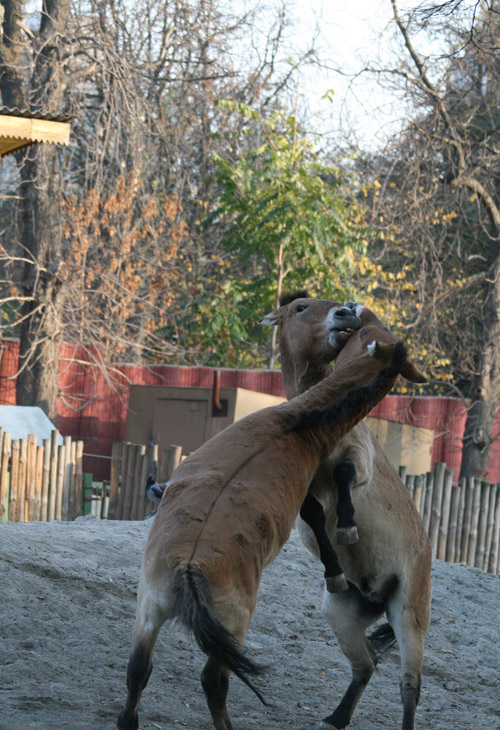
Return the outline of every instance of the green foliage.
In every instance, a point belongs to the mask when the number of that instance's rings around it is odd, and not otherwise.
[[[348,241],[355,245],[345,225],[345,205],[341,197],[342,174],[338,169],[322,163],[311,139],[299,129],[295,118],[276,109],[265,119],[249,106],[223,99],[217,105],[226,111],[242,115],[249,125],[243,133],[254,141],[247,150],[231,158],[215,154],[216,182],[220,191],[216,207],[204,220],[205,230],[215,225],[222,226],[221,246],[231,258],[232,266],[221,282],[217,294],[199,305],[197,314],[200,320],[196,335],[205,339],[204,348],[214,359],[221,358],[218,364],[263,365],[268,333],[254,325],[258,319],[273,307],[282,290],[309,287],[323,290],[326,280],[329,290],[344,289],[350,261],[345,249]],[[231,340],[231,344],[222,345],[223,340]],[[240,140],[236,140],[232,148],[236,149]]]

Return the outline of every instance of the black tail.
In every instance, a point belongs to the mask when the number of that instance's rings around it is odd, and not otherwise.
[[[389,623],[384,623],[368,636],[368,638],[374,649],[379,653],[383,653],[396,644],[396,639],[394,631]]]
[[[215,616],[211,587],[204,573],[199,569],[188,566],[184,568],[178,567],[174,573],[173,584],[177,615],[182,624],[192,632],[197,643],[204,653],[222,663],[228,668],[253,691],[264,705],[269,706],[261,694],[250,681],[247,675],[257,676],[265,672],[265,667],[254,662],[240,650],[237,640]]]

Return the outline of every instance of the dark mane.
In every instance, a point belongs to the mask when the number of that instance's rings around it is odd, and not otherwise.
[[[402,342],[396,342],[391,363],[385,368],[381,370],[371,383],[354,388],[338,403],[328,406],[323,409],[317,409],[297,415],[287,424],[286,431],[291,432],[314,428],[318,426],[331,427],[335,422],[339,422],[347,418],[353,407],[357,407],[364,402],[368,404],[376,402],[387,389],[388,384],[397,377],[407,358],[407,351]],[[367,410],[371,409],[371,405]]]
[[[295,292],[289,293],[285,293],[281,295],[279,300],[280,306],[286,305],[299,298],[307,298],[310,296],[306,290],[300,290]]]

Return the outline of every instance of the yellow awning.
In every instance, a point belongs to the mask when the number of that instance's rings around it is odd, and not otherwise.
[[[39,142],[63,145],[68,145],[70,133],[69,117],[62,115],[54,115],[38,113],[4,107],[0,107],[0,157],[28,145]]]

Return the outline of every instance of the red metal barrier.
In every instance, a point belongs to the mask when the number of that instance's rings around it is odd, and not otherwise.
[[[59,374],[60,397],[58,402],[57,427],[61,433],[84,441],[84,470],[93,473],[96,480],[109,478],[111,448],[113,442],[124,441],[129,395],[129,385],[157,385],[191,387],[212,387],[214,369],[207,367],[191,367],[160,365],[116,365],[107,370],[98,366],[100,354],[96,349],[67,345],[61,347],[61,362]],[[432,429],[435,435],[433,444],[432,463],[443,462],[454,472],[454,480],[458,479],[461,456],[462,439],[466,417],[465,405],[459,399],[422,396],[388,396],[371,412],[371,416]],[[242,370],[218,368],[220,372],[220,387],[239,387],[274,395],[285,396],[279,371],[259,370]],[[4,340],[0,345],[0,405],[15,405],[15,376],[18,358],[18,340]],[[500,482],[500,442],[495,440],[490,452],[489,480],[494,483]],[[500,417],[496,418],[495,434],[500,435]]]

